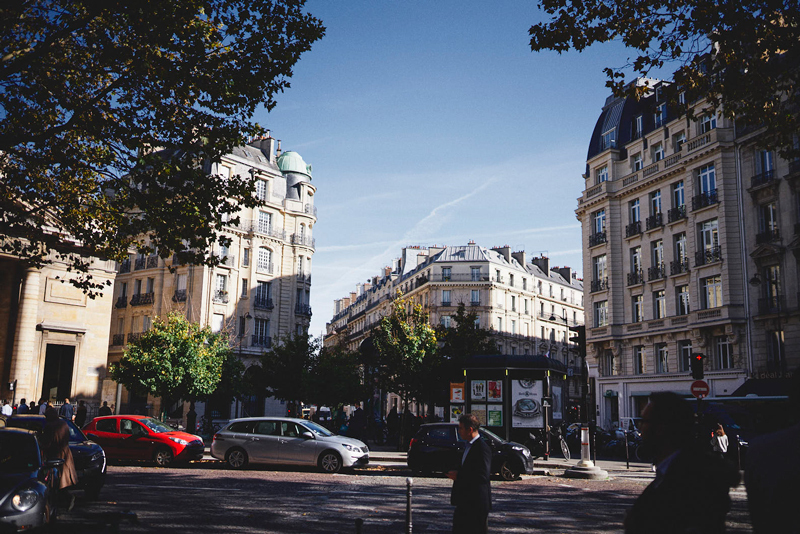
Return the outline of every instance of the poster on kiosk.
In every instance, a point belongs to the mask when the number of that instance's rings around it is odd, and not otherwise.
[[[544,380],[513,379],[511,385],[512,428],[544,428],[544,410],[542,406],[543,388]]]

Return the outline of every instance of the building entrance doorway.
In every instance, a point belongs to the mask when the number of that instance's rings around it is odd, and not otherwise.
[[[46,350],[42,389],[41,397],[49,400],[52,402],[63,402],[65,398],[72,396],[71,388],[72,384],[75,352],[75,346],[67,345],[48,344]]]

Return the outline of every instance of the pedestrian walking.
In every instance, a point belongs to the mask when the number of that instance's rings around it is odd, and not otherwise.
[[[717,424],[717,428],[711,433],[711,443],[713,451],[721,458],[723,458],[728,448],[728,438],[721,424]]]
[[[107,416],[112,415],[112,411],[110,407],[108,407],[108,405],[107,401],[103,401],[103,405],[99,408],[98,413],[99,416]]]
[[[480,424],[477,418],[471,414],[463,414],[459,419],[458,434],[467,443],[458,468],[447,473],[448,478],[454,481],[451,494],[451,504],[455,506],[452,534],[483,534],[488,532],[488,514],[491,509],[491,495],[490,476],[492,453],[490,448],[480,436],[479,430]]]
[[[87,416],[87,409],[84,400],[78,401],[78,406],[75,417],[74,421],[76,425],[81,429],[85,424]]]
[[[25,398],[22,398],[19,405],[17,409],[17,414],[24,414],[29,413],[29,408],[27,402]]]
[[[45,415],[45,413],[50,404],[46,399],[42,398],[39,405],[38,410],[39,415]]]
[[[696,443],[693,439],[693,414],[688,404],[679,396],[669,391],[652,394],[650,400],[642,412],[641,427],[643,444],[654,456],[656,467],[656,478],[637,499],[624,520],[625,532],[629,534],[666,534],[696,532],[709,533],[725,533],[725,519],[730,507],[729,488],[738,484],[739,474],[735,467],[707,450],[707,445]]]
[[[49,407],[45,413],[46,422],[43,429],[42,440],[42,448],[48,460],[59,459],[63,459],[64,463],[58,488],[63,489],[73,485],[78,482],[77,474],[74,462],[69,446],[69,428],[66,422],[60,419],[58,412],[54,407]]]
[[[59,415],[69,421],[72,421],[74,418],[74,406],[70,402],[69,398],[65,398],[64,405],[63,403],[59,410]]]
[[[10,417],[13,413],[13,409],[11,405],[9,404],[7,400],[4,400],[1,412],[3,416]]]

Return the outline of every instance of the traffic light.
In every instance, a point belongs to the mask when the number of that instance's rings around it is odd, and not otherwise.
[[[705,357],[703,353],[696,353],[691,355],[691,369],[692,377],[696,380],[700,380],[704,378],[704,374],[703,361]]]
[[[573,326],[569,327],[570,333],[570,340],[576,344],[576,349],[579,356],[585,358],[586,356],[586,331],[584,325],[577,326]]]

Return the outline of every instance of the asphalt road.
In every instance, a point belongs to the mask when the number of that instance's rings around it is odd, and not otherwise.
[[[234,532],[249,533],[356,533],[355,519],[364,519],[362,533],[405,533],[406,479],[411,473],[404,469],[375,467],[336,475],[327,475],[308,469],[253,468],[242,471],[227,470],[221,462],[203,462],[182,467],[158,468],[142,464],[110,466],[106,485],[98,501],[86,501],[78,491],[75,508],[62,516],[55,532],[72,533],[101,532],[162,533]],[[516,481],[493,480],[494,510],[490,516],[490,531],[495,533],[534,532],[620,532],[625,511],[650,480],[645,476],[620,474],[607,481],[586,481],[562,478],[555,476],[528,476]],[[452,508],[449,504],[451,482],[443,476],[413,478],[413,532],[450,532]],[[744,491],[741,487],[732,492],[733,507],[729,517],[729,532],[750,532]]]

